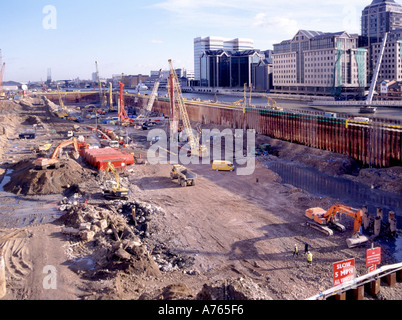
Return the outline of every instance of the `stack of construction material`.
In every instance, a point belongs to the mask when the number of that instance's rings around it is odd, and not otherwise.
[[[82,156],[85,161],[90,165],[100,171],[105,171],[109,161],[113,164],[115,168],[120,168],[125,170],[126,166],[134,164],[134,156],[131,154],[122,150],[114,148],[104,148],[100,149],[85,149]]]

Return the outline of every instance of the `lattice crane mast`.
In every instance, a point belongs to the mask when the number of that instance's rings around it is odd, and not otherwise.
[[[98,80],[99,91],[100,101],[101,109],[104,110],[104,99],[102,91],[102,86],[100,78],[99,70],[98,66],[98,62],[96,61],[95,61],[96,67],[97,80]]]
[[[173,87],[173,91],[175,91],[177,95],[177,100],[180,112],[182,119],[185,132],[189,140],[192,155],[194,155],[202,157],[207,155],[207,150],[205,146],[201,146],[198,139],[195,138],[191,125],[182,94],[182,92],[178,78],[177,74],[172,64],[172,60],[169,60],[170,68],[170,74],[172,79]]]

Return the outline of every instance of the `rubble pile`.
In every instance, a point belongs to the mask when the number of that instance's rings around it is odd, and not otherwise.
[[[95,264],[89,271],[82,268],[78,272],[86,272],[91,279],[117,276],[120,271],[139,276],[146,276],[157,277],[161,276],[161,272],[170,272],[190,267],[192,260],[173,252],[162,243],[158,243],[157,239],[152,237],[157,232],[152,223],[152,219],[164,213],[163,208],[146,203],[135,201],[104,201],[100,206],[90,205],[75,195],[72,199],[64,198],[59,204],[59,210],[66,212],[59,220],[63,225],[62,233],[70,237],[70,241],[79,241],[85,244],[87,249],[86,256],[90,255]]]

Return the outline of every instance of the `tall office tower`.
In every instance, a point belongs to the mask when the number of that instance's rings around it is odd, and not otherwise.
[[[47,84],[49,87],[52,82],[51,68],[48,68],[47,73]]]
[[[393,0],[373,0],[372,3],[363,10],[362,15],[361,23],[362,29],[362,36],[367,38],[368,44],[377,43],[382,41],[382,38],[386,32],[390,32],[394,30],[402,28],[402,6]]]
[[[194,77],[196,81],[201,81],[200,64],[200,59],[202,55],[205,51],[216,50],[221,50],[237,52],[245,50],[252,50],[254,46],[253,40],[240,38],[232,39],[228,39],[220,37],[212,37],[198,37],[194,39]]]

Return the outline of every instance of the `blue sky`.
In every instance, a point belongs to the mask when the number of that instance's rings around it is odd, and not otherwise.
[[[6,66],[4,80],[27,81],[47,80],[47,68],[52,68],[52,79],[57,80],[78,78],[87,80],[96,69],[94,61],[98,61],[101,77],[109,77],[113,74],[149,74],[150,70],[168,69],[168,59],[172,59],[175,67],[193,70],[193,38],[200,36],[219,36],[229,38],[248,38],[254,40],[255,48],[263,50],[272,49],[273,44],[292,37],[300,29],[316,30],[327,32],[346,31],[352,33],[360,33],[360,16],[363,9],[372,0],[331,0],[327,1],[287,0],[278,1],[266,0],[163,0],[141,1],[117,0],[112,1],[100,0],[15,0],[2,2],[0,13],[0,47]],[[57,11],[43,11],[49,5]],[[50,25],[56,29],[49,29]]]

